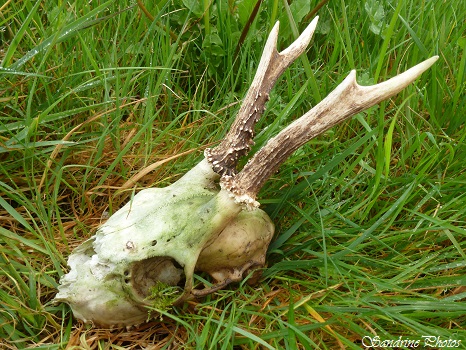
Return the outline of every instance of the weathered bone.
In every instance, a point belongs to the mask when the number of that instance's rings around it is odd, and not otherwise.
[[[267,180],[292,153],[302,145],[335,125],[376,104],[398,93],[411,83],[438,60],[438,56],[434,56],[389,80],[373,86],[361,86],[356,81],[356,73],[354,69],[341,84],[323,100],[300,118],[296,120],[273,138],[253,156],[238,175],[233,178],[224,176],[223,186],[233,193],[240,200],[251,202]]]
[[[158,309],[211,293],[233,281],[239,281],[253,269],[264,266],[266,250],[274,234],[274,225],[266,213],[259,208],[255,198],[262,185],[297,148],[334,125],[400,91],[434,63],[438,57],[434,57],[383,83],[369,87],[362,87],[356,83],[354,71],[324,100],[281,132],[256,153],[241,171],[236,175],[237,160],[248,152],[252,143],[254,126],[263,111],[269,92],[280,75],[307,47],[317,22],[317,17],[291,46],[279,53],[276,48],[278,24],[274,27],[268,40],[254,81],[226,138],[216,148],[207,151],[204,159],[175,183],[165,188],[151,188],[140,191],[130,202],[116,212],[97,231],[96,235],[76,248],[69,257],[70,272],[62,277],[55,300],[69,303],[76,317],[84,321],[106,326],[131,326],[148,320],[147,307]],[[209,273],[214,280],[213,286],[196,290],[193,277],[195,270]]]
[[[290,65],[304,52],[310,41],[317,25],[318,17],[316,17],[308,26],[302,34],[287,48],[279,53],[277,50],[277,42],[279,27],[279,22],[274,26],[268,38],[255,76],[235,120],[226,136],[218,146],[213,149],[207,149],[205,153],[207,159],[212,165],[213,170],[221,175],[225,174],[231,176],[236,174],[236,166],[239,158],[247,154],[253,142],[254,132],[254,126],[258,121],[264,110],[265,104],[268,100],[270,91],[286,68]]]

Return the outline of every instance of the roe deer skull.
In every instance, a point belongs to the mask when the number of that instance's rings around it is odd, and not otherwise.
[[[70,272],[61,278],[56,300],[69,303],[76,318],[103,326],[129,326],[141,323],[148,319],[148,307],[163,308],[214,292],[232,282],[241,280],[253,270],[264,266],[266,251],[274,233],[274,226],[267,214],[259,208],[255,196],[267,180],[294,151],[306,142],[335,125],[368,108],[398,93],[432,65],[438,59],[436,55],[388,81],[372,86],[357,85],[355,71],[351,72],[336,89],[312,109],[283,130],[256,153],[238,173],[236,168],[239,159],[248,153],[253,142],[254,128],[262,113],[270,91],[281,74],[308,46],[317,24],[316,17],[296,41],[283,51],[277,52],[278,22],[273,28],[268,38],[255,76],[236,118],[227,135],[217,147],[206,150],[204,159],[175,183],[165,188],[151,188],[140,191],[132,200],[114,214],[97,231],[96,235],[76,248],[69,257]],[[215,281],[214,285],[200,289],[195,289],[193,277],[195,271],[207,272]]]

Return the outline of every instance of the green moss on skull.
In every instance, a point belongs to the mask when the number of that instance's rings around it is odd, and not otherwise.
[[[168,284],[158,281],[150,288],[150,294],[146,299],[149,304],[151,308],[163,311],[165,311],[169,309],[182,293],[183,289],[177,286],[171,286]]]

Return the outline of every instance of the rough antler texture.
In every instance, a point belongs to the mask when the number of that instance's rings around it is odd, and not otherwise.
[[[214,171],[221,175],[225,174],[230,176],[236,174],[236,166],[239,158],[247,154],[253,142],[254,132],[255,125],[264,111],[265,105],[269,98],[269,94],[277,80],[287,67],[297,59],[305,50],[311,39],[318,21],[317,16],[309,25],[303,33],[287,48],[279,53],[277,50],[277,42],[279,27],[279,22],[274,26],[268,38],[254,79],[242,104],[237,116],[228,133],[221,143],[213,149],[207,149],[205,153],[207,159],[211,164]]]
[[[242,200],[250,198],[254,199],[257,193],[267,180],[292,153],[302,145],[335,125],[368,108],[398,93],[411,83],[426,70],[437,60],[439,56],[434,56],[399,75],[385,82],[372,86],[360,86],[356,81],[356,71],[352,71],[348,76],[336,89],[317,105],[299,119],[295,121],[273,138],[253,156],[238,175],[234,177],[224,177],[222,185]]]

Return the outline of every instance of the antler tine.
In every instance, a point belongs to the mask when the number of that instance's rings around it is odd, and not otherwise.
[[[438,60],[437,55],[388,80],[373,86],[360,86],[356,81],[356,70],[351,71],[347,78],[331,93],[317,105],[300,118],[296,120],[273,138],[253,156],[236,177],[232,178],[227,177],[222,179],[222,187],[227,189],[235,196],[237,201],[252,205],[259,205],[254,200],[256,195],[265,182],[294,151],[302,145],[335,125],[368,108],[398,93],[412,82]]]
[[[221,175],[234,175],[236,172],[236,166],[239,158],[247,154],[253,142],[254,132],[254,127],[263,112],[271,90],[279,77],[290,64],[296,60],[305,50],[311,39],[317,24],[318,18],[317,16],[308,26],[302,34],[287,48],[279,53],[277,50],[277,42],[279,27],[279,22],[276,23],[268,37],[256,74],[252,83],[242,104],[235,120],[226,136],[218,146],[212,149],[207,149],[205,152],[206,157],[215,172]]]

